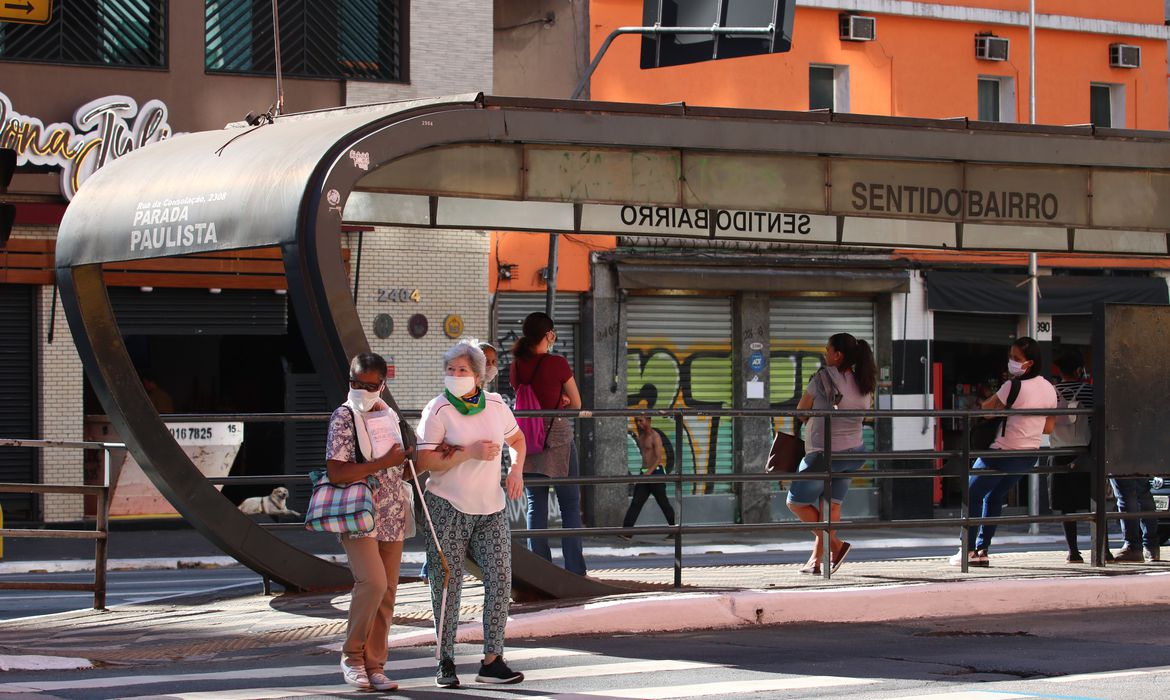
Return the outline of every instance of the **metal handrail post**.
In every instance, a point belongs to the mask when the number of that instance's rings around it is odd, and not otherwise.
[[[682,414],[675,414],[675,473],[676,479],[675,484],[676,498],[678,507],[674,545],[674,588],[682,588],[682,536],[683,514],[683,465],[682,452],[683,418]]]
[[[1107,491],[1108,487],[1105,466],[1102,459],[1101,441],[1105,432],[1103,428],[1103,420],[1094,420],[1090,440],[1089,453],[1093,455],[1092,484],[1093,514],[1095,519],[1091,522],[1093,545],[1091,556],[1091,565],[1104,568],[1107,564],[1105,554],[1108,548]]]
[[[968,573],[969,541],[970,519],[970,454],[971,424],[972,416],[968,415],[963,421],[962,453],[961,508],[960,518],[962,523],[961,530],[960,569],[961,573]]]
[[[97,496],[97,514],[96,529],[104,535],[95,540],[94,609],[102,610],[106,608],[108,546],[109,526],[109,508],[112,491],[110,487],[110,468],[111,460],[109,447],[102,449],[103,457],[103,492]]]
[[[823,430],[824,442],[823,457],[826,468],[823,491],[821,500],[822,514],[822,521],[824,525],[821,556],[822,560],[822,575],[827,580],[831,578],[832,558],[832,537],[831,532],[832,516],[832,465],[833,457],[832,448],[831,417],[825,416],[823,420]]]

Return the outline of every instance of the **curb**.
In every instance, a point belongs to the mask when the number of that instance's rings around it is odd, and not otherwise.
[[[106,571],[168,570],[241,566],[234,558],[226,556],[205,556],[110,559]],[[806,553],[810,545],[804,540],[798,542],[736,543],[712,543],[683,546],[683,556],[704,555],[716,550],[723,554],[794,552]],[[95,569],[92,559],[0,561],[0,575],[36,573],[68,573],[91,572]],[[588,557],[634,557],[649,554],[674,556],[673,545],[636,543],[619,547],[585,547],[584,554]],[[877,538],[865,541],[866,546],[872,548],[896,547],[900,548],[933,547],[952,544],[956,537],[904,537],[900,538]],[[997,543],[1022,545],[1049,544],[1054,540],[1051,536],[1015,535],[1002,535],[996,538]],[[401,563],[421,566],[425,561],[425,551],[404,551]],[[334,563],[347,563],[344,554],[314,554],[321,558]]]
[[[1082,609],[1094,609],[1146,605],[1170,604],[1170,571],[1119,576],[954,582],[842,588],[830,590],[775,591],[749,590],[724,593],[687,593],[607,600],[517,615],[508,619],[507,635],[516,640],[583,634],[656,633],[708,629],[725,629],[775,624],[883,622]],[[391,647],[408,647],[434,644],[434,631],[429,629],[390,636]],[[456,642],[482,642],[482,624],[475,622],[459,625]]]

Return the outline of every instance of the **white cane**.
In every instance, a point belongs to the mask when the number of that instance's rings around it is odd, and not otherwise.
[[[432,540],[438,553],[443,573],[443,582],[439,616],[436,626],[436,646],[435,653],[436,659],[441,660],[441,637],[445,619],[448,591],[450,580],[450,568],[442,548],[427,506],[420,481],[413,460],[407,460],[416,492],[417,492]]]

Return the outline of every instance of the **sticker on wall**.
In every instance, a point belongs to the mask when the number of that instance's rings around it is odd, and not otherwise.
[[[408,327],[410,335],[416,339],[424,337],[428,331],[428,322],[426,316],[422,314],[413,314],[408,321]]]
[[[765,358],[762,352],[758,351],[751,353],[748,363],[750,371],[754,373],[759,373],[763,371],[766,363]]]
[[[459,315],[453,314],[447,316],[444,322],[444,332],[448,338],[455,339],[459,338],[462,334],[464,329],[463,319]]]
[[[387,369],[386,380],[394,380],[396,373],[396,365],[394,356],[388,355],[384,358],[387,363]]]
[[[393,333],[393,320],[391,316],[383,313],[376,316],[373,323],[374,334],[380,339],[386,339]]]

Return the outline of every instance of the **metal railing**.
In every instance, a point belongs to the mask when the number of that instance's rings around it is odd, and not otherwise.
[[[1099,465],[1093,468],[1092,506],[1089,512],[1054,515],[1011,515],[986,518],[970,516],[970,479],[973,471],[980,475],[1021,475],[987,468],[972,470],[972,460],[982,457],[1035,456],[1039,462],[1024,475],[1070,473],[1069,467],[1047,467],[1045,457],[1079,456],[1091,453],[1089,448],[1046,448],[1031,450],[977,450],[970,446],[971,425],[978,419],[1010,415],[1056,416],[1061,415],[1092,416],[1092,408],[1062,409],[1002,409],[998,410],[910,409],[828,410],[721,409],[673,409],[651,410],[613,409],[515,412],[517,416],[561,417],[586,420],[630,418],[639,416],[669,418],[674,422],[674,445],[683,446],[684,419],[696,417],[727,418],[825,418],[825,470],[812,473],[767,474],[763,473],[718,473],[684,474],[678,457],[675,473],[661,476],[614,475],[555,479],[557,484],[586,486],[673,483],[678,520],[675,526],[611,527],[572,528],[573,536],[616,536],[646,534],[670,534],[674,541],[674,586],[682,586],[683,542],[686,535],[721,534],[799,530],[852,530],[954,526],[961,532],[960,563],[962,572],[968,571],[968,530],[983,525],[1007,525],[1075,521],[1090,522],[1093,532],[1092,564],[1103,567],[1109,520],[1165,516],[1159,512],[1123,513],[1106,511],[1105,475]],[[686,484],[719,482],[734,483],[822,480],[827,492],[834,478],[910,479],[931,478],[961,478],[961,516],[952,518],[904,519],[831,520],[828,508],[820,521],[795,521],[743,524],[685,525],[683,490]],[[963,427],[961,445],[953,449],[849,452],[847,459],[877,462],[950,460],[960,468],[893,469],[883,468],[833,472],[833,462],[842,458],[833,454],[831,424],[834,419],[848,418],[893,419],[910,417],[957,419]],[[330,414],[265,413],[261,414],[172,414],[163,417],[168,421],[181,422],[211,420],[271,423],[325,422]],[[308,476],[286,474],[208,478],[213,484],[260,484],[306,480]],[[515,530],[513,538],[559,537],[567,534],[566,529]],[[831,578],[831,541],[827,536],[822,554],[822,577]],[[276,529],[301,527],[294,523],[264,524]],[[403,411],[403,418],[418,418],[419,411]],[[1100,445],[1094,426],[1094,443]]]
[[[103,454],[102,484],[91,485],[0,483],[0,493],[43,494],[70,494],[96,497],[96,517],[94,530],[55,529],[0,528],[0,537],[48,539],[92,539],[95,545],[94,564],[94,578],[92,583],[76,583],[33,581],[0,581],[0,590],[84,591],[93,593],[93,608],[101,610],[106,608],[111,460],[111,450],[126,448],[120,443],[0,438],[0,447],[51,449],[101,450]]]

